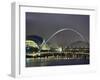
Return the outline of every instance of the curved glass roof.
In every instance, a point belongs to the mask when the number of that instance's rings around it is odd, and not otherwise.
[[[26,45],[28,46],[40,48],[38,47],[40,46],[36,45],[38,44],[31,40],[26,40]]]
[[[31,40],[38,44],[39,45],[41,45],[43,41],[43,38],[37,35],[28,35],[30,36],[26,36],[26,40]]]

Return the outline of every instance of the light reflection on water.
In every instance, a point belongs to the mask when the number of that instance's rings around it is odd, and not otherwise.
[[[30,67],[43,66],[51,66],[64,65],[72,65],[85,64],[89,64],[89,59],[71,59],[59,58],[61,59],[53,58],[48,58],[50,59],[42,58],[26,58],[26,67]]]

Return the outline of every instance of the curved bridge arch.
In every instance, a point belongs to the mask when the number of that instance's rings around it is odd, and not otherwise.
[[[82,34],[77,31],[73,29],[69,28],[64,28],[62,29],[61,29],[52,34],[47,40],[42,43],[42,45],[45,44],[51,39],[58,34],[63,31],[71,31],[75,33],[80,36],[80,37],[82,40],[83,42],[85,40],[83,36],[84,35],[80,35]]]

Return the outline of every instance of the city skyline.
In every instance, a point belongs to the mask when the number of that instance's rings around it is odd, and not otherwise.
[[[65,65],[75,65],[84,64],[88,64],[90,63],[89,44],[89,15],[71,14],[66,14],[48,13],[40,13],[26,12],[26,42],[25,40],[26,48],[26,67],[44,66],[48,66]]]

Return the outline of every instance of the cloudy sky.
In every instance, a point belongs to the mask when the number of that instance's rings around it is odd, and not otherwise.
[[[67,14],[57,14],[53,13],[55,14],[51,13],[53,14],[49,13],[40,13],[26,12],[26,36],[31,35],[36,35],[40,36],[44,39],[47,40],[52,34],[61,29],[66,28],[72,29],[80,33],[84,38],[86,42],[89,42],[89,15],[83,15]],[[66,31],[59,32],[58,34],[48,41],[48,43],[63,45],[68,45],[68,44],[76,41],[80,41],[82,40],[80,36],[76,33],[75,32],[70,30],[66,30]]]

